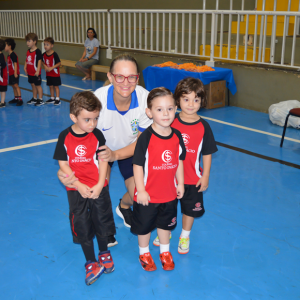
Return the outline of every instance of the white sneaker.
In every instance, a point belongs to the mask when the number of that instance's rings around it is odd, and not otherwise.
[[[187,254],[189,251],[190,239],[189,237],[187,238],[180,237],[179,240],[178,249],[178,253],[181,254]]]
[[[153,241],[153,245],[156,246],[160,246],[159,239],[158,235]],[[172,236],[171,232],[170,231],[170,240]]]

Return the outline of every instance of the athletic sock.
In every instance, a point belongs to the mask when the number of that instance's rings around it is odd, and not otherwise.
[[[34,98],[33,96],[33,98],[36,102],[37,98]]]
[[[185,238],[189,238],[190,232],[192,231],[187,231],[183,229],[182,230],[180,237]]]
[[[55,100],[55,97],[51,97],[51,100]]]
[[[167,252],[169,252],[170,246],[170,244],[160,244],[160,253]]]
[[[59,101],[60,99],[61,98],[57,97],[54,99]]]
[[[86,260],[87,261],[91,260],[89,261],[95,262],[97,261],[95,255],[94,249],[94,245],[93,240],[89,240],[91,241],[88,241],[81,243],[81,246],[85,256]]]
[[[149,244],[147,247],[139,247],[139,251],[140,255],[144,255],[146,253],[150,252],[149,248]]]
[[[101,237],[96,234],[96,236],[98,244],[99,250],[100,252],[105,251],[109,250],[108,249],[107,247],[108,241],[108,237]]]

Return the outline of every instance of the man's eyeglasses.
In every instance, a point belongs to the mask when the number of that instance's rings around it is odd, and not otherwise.
[[[136,83],[138,81],[139,75],[140,74],[136,75],[130,75],[126,77],[126,76],[119,74],[115,74],[111,73],[114,77],[116,82],[118,83],[122,83],[127,79],[129,83]]]

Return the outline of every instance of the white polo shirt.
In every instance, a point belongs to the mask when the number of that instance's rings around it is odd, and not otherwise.
[[[149,92],[141,86],[137,85],[135,90],[131,96],[131,103],[128,111],[124,113],[118,111],[113,99],[113,94],[114,88],[112,84],[108,86],[102,87],[96,90],[95,94],[102,104],[102,108],[98,122],[97,128],[101,130],[106,140],[106,145],[113,151],[120,149],[127,146],[136,141],[139,131],[142,132],[153,123],[148,117],[145,112],[147,105],[147,97]]]

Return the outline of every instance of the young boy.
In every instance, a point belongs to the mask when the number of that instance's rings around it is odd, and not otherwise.
[[[143,269],[147,271],[152,271],[156,270],[156,266],[149,251],[149,243],[151,231],[157,228],[158,235],[161,242],[160,247],[160,259],[164,270],[173,270],[175,266],[172,256],[170,252],[169,231],[174,229],[177,224],[177,198],[181,198],[184,193],[184,182],[183,161],[185,158],[185,146],[181,135],[179,131],[170,127],[175,117],[176,107],[172,93],[167,88],[155,88],[148,94],[146,112],[149,118],[153,119],[153,124],[144,131],[138,139],[133,158],[133,170],[136,187],[133,208],[133,215],[131,232],[138,235],[139,251],[140,254],[139,259]],[[176,178],[179,184],[176,187]]]
[[[13,88],[14,94],[14,99],[10,100],[8,104],[16,104],[16,106],[21,106],[24,104],[23,103],[21,95],[21,91],[19,87],[19,79],[20,71],[19,66],[18,57],[14,51],[16,44],[14,40],[10,38],[5,40],[5,50],[8,54],[7,61],[9,77],[9,86],[10,84]]]
[[[5,99],[7,88],[7,71],[5,57],[2,52],[3,51],[5,47],[5,43],[4,40],[0,39],[0,89],[1,99],[0,108],[4,108],[6,106]]]
[[[56,148],[54,155],[54,159],[58,160],[60,169],[69,176],[75,172],[78,179],[74,184],[76,189],[66,187],[67,191],[70,211],[69,215],[72,234],[74,243],[80,243],[87,262],[85,263],[86,273],[85,283],[89,285],[96,281],[102,273],[111,273],[114,269],[114,264],[110,253],[107,249],[108,236],[114,235],[116,233],[112,210],[112,206],[106,178],[108,163],[101,160],[97,161],[98,156],[96,150],[101,146],[105,144],[105,139],[101,131],[96,128],[100,111],[102,107],[100,102],[96,96],[90,91],[77,93],[72,97],[70,105],[70,117],[74,124],[60,133]],[[99,261],[96,260],[94,249],[93,238],[96,233],[99,250]]]
[[[181,108],[181,112],[176,116],[172,126],[181,132],[185,145],[187,154],[184,163],[184,176],[185,192],[184,196],[180,199],[182,216],[182,231],[179,239],[178,252],[181,254],[186,254],[189,252],[190,240],[189,236],[194,222],[194,218],[202,217],[205,211],[203,204],[203,192],[208,188],[212,156],[217,150],[216,143],[209,124],[197,114],[201,107],[205,107],[206,103],[205,98],[205,90],[202,82],[198,79],[190,77],[184,79],[179,82],[175,90],[174,96],[176,101],[177,106]],[[203,157],[203,171],[200,166],[201,154]],[[153,242],[154,245],[159,245],[159,239]]]
[[[53,52],[54,41],[52,37],[47,37],[44,41],[44,45],[45,51],[43,54],[43,64],[46,71],[47,85],[50,89],[50,92],[51,98],[44,103],[47,104],[53,104],[57,106],[61,104],[59,86],[61,85],[61,81],[59,67],[61,64],[60,60],[56,52],[54,50]],[[54,91],[55,89],[55,93],[54,95]],[[56,93],[56,97],[55,99],[55,95]]]
[[[43,95],[41,84],[42,80],[41,79],[41,73],[42,55],[41,51],[37,48],[38,36],[34,33],[28,33],[25,38],[29,50],[27,51],[25,64],[24,67],[25,74],[28,75],[28,82],[32,85],[33,98],[26,103],[29,105],[41,106],[45,104],[42,99]],[[38,94],[39,99],[36,98]]]

